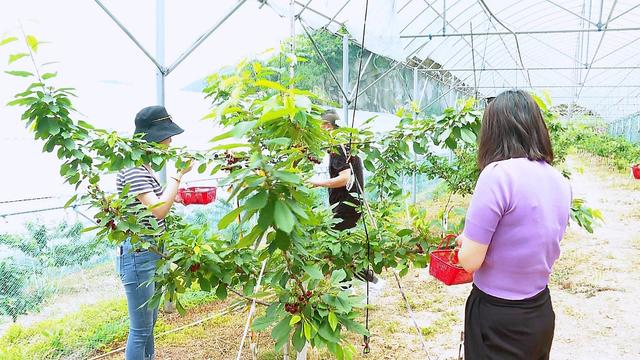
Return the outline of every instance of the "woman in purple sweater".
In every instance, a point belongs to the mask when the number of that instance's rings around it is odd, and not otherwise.
[[[553,154],[549,134],[540,109],[531,96],[524,91],[505,91],[489,103],[484,112],[480,137],[478,159],[481,172],[466,217],[465,229],[458,239],[460,265],[473,274],[473,288],[466,304],[465,317],[465,359],[548,359],[554,334],[555,318],[547,285],[552,268],[560,253],[560,242],[567,226],[572,196],[569,182],[552,166]]]

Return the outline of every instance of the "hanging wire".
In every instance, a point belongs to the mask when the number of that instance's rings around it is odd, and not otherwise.
[[[55,199],[60,198],[60,196],[45,196],[43,197],[30,198],[20,199],[10,200],[0,201],[0,204],[6,204],[23,202],[27,202],[40,200]]]
[[[478,97],[478,81],[476,75],[475,54],[474,41],[473,30],[472,21],[468,24],[470,25],[471,41],[471,52],[473,71],[474,87],[475,95],[475,99],[479,98]]]
[[[328,69],[331,76],[335,83],[338,87],[342,94],[347,100],[349,103],[349,98],[346,94],[342,86],[338,80],[333,70],[323,54],[320,50],[317,44],[305,25],[304,21],[301,19],[299,19],[301,25],[304,31],[308,38],[311,42],[316,52],[320,57],[327,69]]]
[[[365,39],[367,23],[369,3],[369,0],[366,0],[365,5],[365,9],[363,25],[363,32],[362,36],[361,47],[359,57],[359,63],[358,76],[356,84],[356,88],[354,102],[352,119],[351,126],[353,128],[355,123],[355,119],[357,108],[357,103],[359,95],[358,92],[361,79],[361,75],[363,64],[363,53],[365,49]],[[351,144],[352,136],[350,136],[350,146]]]
[[[14,212],[10,213],[0,214],[0,217],[5,217],[21,215],[37,213],[50,211],[64,209],[67,207],[61,206],[60,207],[56,207],[41,209],[33,210],[18,212]],[[90,205],[90,203],[86,203],[82,204],[77,205],[80,206]]]

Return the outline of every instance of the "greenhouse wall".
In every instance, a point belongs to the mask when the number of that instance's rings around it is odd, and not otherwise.
[[[635,113],[628,116],[619,119],[612,122],[608,124],[608,133],[613,136],[623,137],[627,140],[635,143],[640,142],[640,113]]]

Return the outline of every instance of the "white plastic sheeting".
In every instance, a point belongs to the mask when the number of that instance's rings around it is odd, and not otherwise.
[[[531,89],[538,92],[548,89],[555,103],[575,103],[595,111],[610,120],[639,110],[640,82],[640,4],[637,0],[526,0],[515,1],[494,0],[370,0],[365,47],[372,51],[402,61],[414,55],[423,60],[431,59],[455,75],[464,87],[477,87],[481,95],[490,96],[510,88]],[[325,27],[333,32],[344,26],[356,42],[361,42],[366,0],[296,0],[294,13],[304,22],[315,28]],[[289,0],[267,0],[268,4],[281,16],[289,16]]]

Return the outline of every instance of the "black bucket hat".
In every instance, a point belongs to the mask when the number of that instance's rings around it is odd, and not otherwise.
[[[135,118],[135,126],[136,126],[134,134],[144,133],[143,139],[149,142],[161,142],[173,136],[183,133],[185,131],[174,123],[171,117],[164,106],[150,106],[144,108],[138,112]]]

